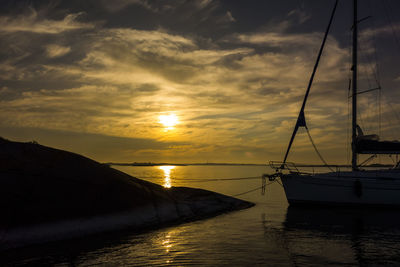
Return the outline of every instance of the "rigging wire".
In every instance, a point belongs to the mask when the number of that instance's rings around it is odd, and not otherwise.
[[[373,62],[373,61],[369,55],[368,54],[368,50],[363,44],[363,42],[360,42],[359,49],[359,53],[361,57],[362,57],[364,62],[366,62],[365,67],[361,65],[362,68],[361,68],[364,73],[365,70],[365,76],[367,81],[368,87],[368,89],[373,87],[372,84],[372,82],[370,78],[370,74],[373,76],[378,87],[379,85],[378,79],[375,73],[376,72],[375,69]]]
[[[381,94],[380,76],[378,68],[378,57],[375,34],[376,27],[375,24],[375,20],[373,16],[368,16],[371,18],[370,25],[372,29],[369,33],[364,31],[360,33],[360,39],[366,39],[358,43],[361,60],[365,63],[360,66],[360,72],[364,72],[363,79],[366,84],[367,88],[372,88],[374,83],[379,90],[378,94],[374,94],[375,97],[367,97],[366,102],[367,106],[364,110],[364,113],[359,112],[357,117],[360,125],[366,132],[372,131],[376,132],[377,131],[380,136],[381,132],[381,111],[380,92]],[[372,6],[370,1],[367,1],[369,5],[368,5],[370,14],[373,14]],[[375,121],[377,117],[378,122],[371,125],[369,124],[365,124],[366,121]],[[374,89],[367,89],[365,92],[376,90]],[[348,113],[350,103],[348,101]],[[374,118],[373,120],[369,119]],[[349,112],[348,115],[350,117]]]
[[[348,79],[349,81],[347,94],[347,114],[346,135],[346,141],[345,139],[347,162],[349,164],[351,164],[351,132],[351,127],[350,129],[351,121],[351,96],[352,76],[352,67],[353,69],[352,62],[352,36],[350,28],[349,31],[347,35],[348,37],[348,54],[349,56],[347,60],[348,60]],[[352,22],[352,20],[351,19],[350,22],[350,26]]]
[[[397,33],[399,31],[397,25],[393,23],[392,17],[390,11],[392,10],[389,1],[385,0],[381,1],[386,19],[389,25],[392,32],[392,36],[394,40],[394,44],[397,45],[397,52],[399,52],[400,48],[400,41],[399,37]],[[385,100],[385,106],[389,106],[390,110],[397,120],[397,123],[400,123],[400,118],[398,113],[394,108],[391,102],[391,98],[387,97],[381,89],[378,96],[380,100],[379,105],[380,115],[380,117],[382,112],[381,102]],[[388,116],[383,116],[384,119],[389,122],[389,125],[394,125],[390,117]],[[390,131],[393,135],[394,132],[393,128],[390,127]],[[380,123],[379,127],[380,129],[379,131],[381,132],[382,125]]]
[[[283,184],[278,180],[275,181],[280,185],[280,186],[284,188]]]
[[[374,74],[378,87],[380,87],[380,75],[378,61],[378,53],[376,35],[374,34],[371,35],[372,41],[374,54],[375,64],[375,70]],[[374,16],[371,16],[371,19],[372,29],[375,30],[377,29]],[[369,5],[370,12],[372,15],[373,8],[372,10],[371,0],[368,1]]]
[[[378,87],[380,86],[378,69],[377,58],[376,46],[375,35],[373,31],[372,32],[372,50],[369,50],[364,43],[368,44],[369,39],[364,41],[366,42],[360,42],[359,45],[359,51],[360,55],[363,59],[363,61],[367,63],[365,67],[365,71],[368,84],[369,87],[372,88],[371,81],[368,74],[369,71],[371,75],[374,79],[377,86]],[[368,38],[368,33],[366,37],[363,36],[363,32],[360,32],[360,39],[362,38]],[[369,51],[372,51],[373,55],[374,56],[371,56]]]
[[[360,111],[359,113],[358,111],[357,116],[358,114],[358,119],[359,123],[358,123],[365,132],[369,132],[369,130],[368,126],[364,124],[364,122],[363,118]]]
[[[396,32],[396,28],[392,20],[389,10],[391,10],[390,3],[384,0],[382,1],[383,5],[385,14],[388,21],[390,25],[392,31],[392,35],[398,48],[397,52],[398,51],[400,50],[400,43],[399,38]],[[398,122],[400,121],[399,116],[396,110],[395,110],[390,102],[391,101],[387,101],[389,107],[395,115],[396,118]],[[383,95],[382,92],[379,96],[380,98],[385,95]],[[388,119],[390,118],[386,117],[384,118]],[[394,130],[392,129],[391,129],[392,131]]]
[[[381,125],[380,116],[380,98],[379,96],[381,88],[379,79],[377,62],[376,53],[375,54],[375,59],[372,59],[369,55],[369,53],[366,48],[362,45],[360,45],[360,54],[365,60],[366,64],[365,69],[366,77],[368,85],[368,88],[372,88],[372,83],[370,79],[370,75],[374,77],[376,85],[379,91],[375,96],[374,100],[368,96],[368,106],[367,110],[368,112],[366,115],[367,119],[372,118],[376,116],[378,117],[378,122],[377,129],[380,135],[380,123]],[[372,49],[376,52],[376,48]],[[376,107],[371,109],[371,106]],[[376,123],[374,128],[376,130]],[[362,119],[360,113],[360,117],[362,121]],[[371,35],[374,36],[374,34]]]
[[[351,114],[351,110],[350,106],[351,100],[349,96],[347,99],[347,112],[346,135],[346,139],[345,141],[346,145],[346,149],[347,163],[350,164],[350,153],[351,155],[350,148],[350,130]],[[350,89],[348,92],[348,95],[350,95]]]
[[[322,43],[320,47],[316,61],[314,65],[312,73],[310,78],[300,111],[291,137],[281,166],[282,169],[286,161],[288,156],[295,137],[299,127],[306,127],[306,123],[304,113],[304,111],[306,104],[310,91],[320,60],[328,35],[331,26],[336,10],[338,4],[338,0],[336,0],[330,17],[329,22],[324,35]]]
[[[359,48],[360,55],[363,59],[363,61],[367,63],[366,64],[365,68],[360,68],[360,72],[364,72],[365,73],[365,77],[367,84],[367,88],[373,88],[372,83],[369,75],[373,75],[377,84],[377,86],[379,86],[379,82],[377,80],[377,76],[375,75],[375,71],[374,67],[372,67],[373,64],[371,59],[368,55],[368,52],[364,52],[367,50],[366,49],[363,45],[360,44],[360,50]],[[369,121],[369,118],[374,116],[370,114],[375,112],[370,112],[374,109],[371,108],[371,106],[377,106],[374,104],[372,105],[371,99],[369,96],[367,99],[367,107],[365,117],[366,121]],[[358,115],[359,121],[360,119],[360,124],[367,132],[371,130],[370,127],[372,125],[366,125],[364,122],[361,112],[359,112]]]
[[[381,105],[381,97],[382,91],[383,90],[379,89],[377,97],[378,107],[378,135],[381,136],[381,128],[382,130],[381,119],[382,112]]]
[[[388,21],[391,27],[391,28],[395,42],[399,48],[400,51],[400,42],[399,38],[396,33],[394,25],[392,22],[392,21],[391,17],[389,13],[389,9],[386,4],[386,0],[382,1],[384,9],[385,14]],[[388,5],[390,5],[389,3]]]
[[[387,101],[387,103],[391,109],[396,118],[398,123],[400,123],[400,116],[396,110],[394,108],[391,102],[389,101]],[[386,96],[386,95],[382,93],[382,96],[385,98],[389,98],[387,97]],[[390,122],[391,124],[393,123],[391,122]]]
[[[385,103],[387,103],[386,107],[387,106],[389,106],[390,109],[396,120],[397,120],[397,125],[399,125],[400,123],[400,118],[399,114],[393,106],[390,100],[390,98],[385,95],[383,91],[381,94],[383,99],[386,99]],[[393,122],[391,116],[384,116],[384,117],[389,124],[390,125],[396,125],[396,123]],[[390,133],[395,136],[398,135],[397,132],[395,132],[393,128],[390,128]]]
[[[329,166],[320,153],[317,148],[310,134],[309,130],[307,126],[305,126],[306,131],[311,142],[313,146],[315,151],[321,160],[329,170],[333,172],[334,170]]]

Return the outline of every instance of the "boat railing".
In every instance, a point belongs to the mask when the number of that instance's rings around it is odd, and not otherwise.
[[[274,161],[270,161],[269,164],[270,167],[275,170],[287,170],[290,172],[300,173],[299,169],[297,167],[294,163],[290,162],[284,162]]]
[[[309,165],[296,165],[295,163],[291,162],[269,161],[269,166],[273,169],[277,171],[281,171],[285,170],[291,172],[289,173],[307,174],[311,174],[313,175],[322,171],[323,168],[328,168],[339,175],[341,172],[341,167],[344,167],[342,166],[336,165],[322,166],[324,165],[319,166]],[[317,169],[316,171],[314,167],[318,168]]]

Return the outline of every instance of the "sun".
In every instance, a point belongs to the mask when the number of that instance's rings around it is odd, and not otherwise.
[[[159,118],[159,123],[160,123],[166,128],[164,129],[170,130],[168,129],[173,129],[175,125],[177,125],[179,122],[178,118],[175,114],[171,114],[169,115],[160,115]]]

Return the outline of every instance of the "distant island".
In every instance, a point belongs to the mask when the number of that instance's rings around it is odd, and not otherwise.
[[[156,166],[269,166],[269,164],[249,163],[164,163],[144,162],[122,163],[112,162],[102,163],[109,166],[149,166],[147,167]],[[300,163],[298,164],[294,164],[298,167],[338,167],[342,168],[351,167],[351,165],[347,164],[331,164],[327,165],[317,164],[304,164]],[[377,167],[390,167],[394,164],[385,164],[376,163],[363,166],[362,167],[372,168]]]
[[[261,164],[241,163],[163,163],[143,162],[123,163],[119,163],[110,162],[106,163],[102,163],[110,166],[160,166],[199,166],[197,165],[204,166],[202,165],[209,166],[265,166],[268,164]]]

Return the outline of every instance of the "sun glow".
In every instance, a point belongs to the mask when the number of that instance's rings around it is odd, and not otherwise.
[[[175,114],[171,114],[169,115],[160,115],[159,118],[159,123],[161,123],[164,127],[167,130],[174,129],[174,126],[178,124],[179,122],[178,118]]]

